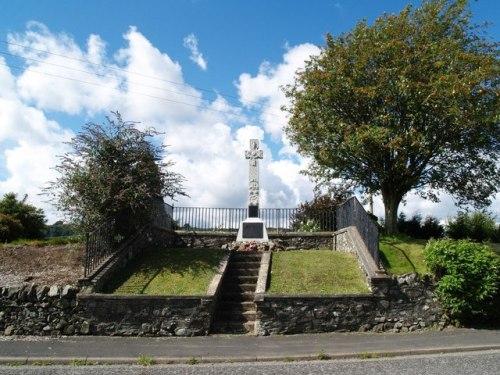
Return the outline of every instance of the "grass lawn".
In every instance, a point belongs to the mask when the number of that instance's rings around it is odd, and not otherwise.
[[[267,294],[354,294],[369,293],[365,277],[358,264],[357,260],[353,254],[326,250],[306,250],[304,251],[289,251],[273,253],[272,262],[272,269],[270,285]]]
[[[403,236],[382,236],[380,242],[380,255],[387,272],[391,274],[396,275],[414,272],[420,274],[424,274],[428,272],[424,262],[423,253],[427,241]]]
[[[108,284],[105,292],[122,295],[196,295],[205,294],[212,279],[219,267],[224,251],[217,249],[165,249],[157,248],[146,251],[131,261],[127,267]]]
[[[423,252],[428,240],[422,240],[400,235],[401,236],[382,236],[380,240],[380,255],[387,272],[394,275],[399,275],[414,272],[421,274],[428,273],[424,260]],[[500,244],[496,243],[488,243],[493,252],[500,257]]]

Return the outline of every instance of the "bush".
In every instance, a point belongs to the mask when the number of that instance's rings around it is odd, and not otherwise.
[[[445,232],[444,227],[440,224],[438,219],[431,216],[427,216],[424,220],[421,229],[421,237],[419,238],[426,239],[432,239],[430,238],[438,239],[443,237]]]
[[[413,215],[411,219],[408,220],[404,212],[401,212],[398,218],[397,226],[399,233],[404,234],[410,237],[420,239],[428,239],[433,238],[438,239],[443,237],[444,233],[444,227],[440,224],[438,219],[431,216],[427,216],[423,221],[421,215],[417,214]]]
[[[0,213],[0,242],[10,242],[18,238],[23,234],[24,228],[21,222],[13,216]]]
[[[487,316],[498,297],[500,278],[500,260],[494,256],[490,248],[486,245],[480,244],[465,240],[456,241],[448,239],[444,240],[430,241],[424,251],[424,258],[430,271],[435,275],[437,282],[436,293],[443,307],[449,314],[453,318],[459,322],[466,322],[475,317],[482,316]]]
[[[476,211],[471,214],[464,212],[459,212],[455,219],[450,219],[447,230],[447,235],[453,239],[469,239],[481,242],[489,240],[497,243],[500,239],[499,237],[500,227],[495,224],[494,217],[486,212],[480,211]]]
[[[291,217],[292,225],[292,229],[295,231],[335,231],[335,224],[334,219],[336,207],[346,200],[346,195],[342,193],[334,194],[325,194],[320,196],[316,196],[312,201],[300,204],[295,214]]]
[[[45,228],[45,219],[43,210],[31,205],[26,202],[28,197],[26,194],[21,200],[17,199],[17,194],[11,192],[4,195],[0,202],[0,213],[15,220],[16,224],[15,224],[10,220],[10,227],[9,231],[10,235],[10,241],[21,238],[32,239],[39,239],[43,238],[43,231]],[[21,228],[17,225],[20,222]],[[7,219],[4,218],[4,224]],[[12,237],[13,233],[16,235]]]

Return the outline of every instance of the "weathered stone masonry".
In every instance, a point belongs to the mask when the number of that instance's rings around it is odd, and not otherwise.
[[[265,294],[256,296],[257,316],[255,334],[260,335],[343,331],[406,332],[433,326],[443,327],[446,323],[442,310],[434,295],[434,286],[430,278],[426,277],[419,279],[414,273],[390,280],[385,291],[376,294],[336,296],[274,296]]]
[[[81,309],[78,305],[76,296],[79,290],[73,286],[66,286],[62,288],[55,286],[49,287],[32,284],[20,286],[0,288],[0,334],[9,335],[35,335],[50,336],[82,334],[88,334],[89,325],[80,316]]]

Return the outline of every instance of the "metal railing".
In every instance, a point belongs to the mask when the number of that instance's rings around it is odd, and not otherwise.
[[[95,230],[86,234],[84,265],[84,277],[86,277],[99,266],[111,255],[116,251],[115,230],[115,220],[109,220],[101,225]]]
[[[359,202],[356,197],[352,197],[337,207],[336,212],[336,225],[338,229],[354,226],[357,228],[359,233],[377,265],[379,264],[379,234],[377,225]]]
[[[237,232],[242,221],[248,217],[248,208],[217,208],[195,207],[173,207],[173,211],[174,229],[200,231],[212,231]],[[335,231],[335,210],[319,211],[305,215],[300,215],[300,210],[297,208],[259,208],[259,216],[265,223],[268,232],[287,232],[294,231],[301,232],[324,231]]]
[[[379,238],[377,225],[372,220],[357,199],[353,197],[334,209],[330,210],[303,213],[297,208],[259,208],[259,217],[265,222],[268,232],[300,232],[335,231],[350,226],[356,226],[364,242],[378,265],[379,257],[378,242]],[[150,223],[166,229],[221,232],[237,232],[241,222],[248,217],[248,208],[215,208],[193,207],[174,207],[159,201],[153,205]],[[86,235],[86,248],[84,262],[84,273],[85,277],[96,269],[111,255],[119,249],[118,245],[123,242],[116,240],[115,220],[110,220]]]
[[[101,225],[93,231],[86,234],[84,265],[84,277],[86,277],[94,271],[112,255],[120,249],[120,246],[129,238],[124,238],[117,233],[116,223],[114,219],[111,219]],[[153,203],[150,220],[150,223],[165,229],[173,229],[173,207],[160,200]],[[137,229],[132,231],[138,232]]]

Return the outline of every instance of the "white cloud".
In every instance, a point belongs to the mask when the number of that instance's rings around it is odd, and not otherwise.
[[[0,158],[3,162],[2,169],[3,179],[0,179],[0,196],[10,192],[16,192],[20,199],[27,193],[29,203],[43,209],[50,222],[54,222],[58,216],[52,206],[45,202],[45,197],[40,196],[41,188],[46,186],[47,182],[55,178],[55,172],[52,168],[57,164],[58,160],[57,156],[64,154],[66,147],[63,142],[68,141],[72,135],[71,131],[63,129],[57,122],[48,119],[42,111],[24,104],[18,96],[15,90],[15,85],[11,84],[4,87],[0,94],[0,142],[4,142],[5,147],[1,152]],[[0,68],[0,81],[15,83],[15,77],[5,68]]]
[[[190,58],[193,62],[197,64],[203,71],[207,71],[207,63],[203,56],[203,54],[199,51],[198,46],[198,40],[196,36],[192,33],[185,37],[183,42],[185,47],[189,49],[191,53]]]
[[[36,107],[46,110],[60,111],[75,115],[84,112],[91,114],[111,108],[116,101],[117,90],[121,84],[122,78],[120,73],[112,67],[95,64],[100,64],[105,53],[103,41],[97,36],[91,35],[88,41],[88,51],[82,51],[72,38],[64,33],[58,34],[52,34],[43,24],[31,22],[26,33],[8,35],[9,48],[10,52],[24,58],[27,67],[17,79],[18,92],[23,101],[35,103]]]
[[[205,100],[201,92],[185,81],[181,65],[167,53],[160,50],[135,28],[131,27],[123,36],[125,45],[117,51],[106,52],[106,42],[97,35],[90,35],[83,49],[69,35],[53,33],[41,24],[31,24],[25,32],[8,36],[10,42],[52,52],[46,53],[10,44],[11,52],[19,54],[25,59],[26,67],[17,77],[5,66],[0,63],[0,144],[5,147],[0,152],[0,193],[15,192],[21,195],[28,192],[31,203],[46,209],[51,223],[60,217],[39,196],[40,188],[55,177],[52,168],[66,149],[62,142],[70,139],[75,122],[81,126],[86,121],[102,122],[110,110],[120,110],[124,120],[141,121],[140,127],[154,127],[163,133],[160,140],[169,145],[167,158],[176,163],[173,169],[186,177],[186,188],[190,198],[180,198],[176,205],[212,207],[245,207],[247,203],[248,181],[248,163],[243,156],[251,138],[259,139],[264,155],[261,165],[261,207],[292,207],[299,203],[312,198],[312,184],[298,172],[307,166],[307,161],[297,155],[284,136],[282,127],[286,120],[279,108],[286,100],[279,87],[292,82],[294,72],[302,67],[305,59],[318,51],[317,47],[308,44],[292,47],[285,51],[282,63],[275,66],[263,62],[257,75],[242,73],[237,84],[241,100],[248,108],[256,109],[263,114],[257,124],[245,116],[245,110],[234,106],[221,96],[213,100]],[[92,82],[92,86],[59,78],[63,75]],[[54,121],[53,114],[63,114],[61,122]],[[65,70],[49,64],[65,65],[71,68]],[[280,151],[274,160],[272,151],[277,147]],[[79,70],[93,72],[89,76]],[[412,197],[407,204],[415,202]]]
[[[265,125],[265,130],[277,141],[281,139],[284,125],[287,123],[286,114],[280,110],[281,106],[287,103],[287,99],[281,89],[284,86],[292,83],[295,76],[296,71],[304,67],[304,63],[311,55],[315,55],[319,53],[319,48],[311,44],[302,44],[288,49],[283,56],[283,62],[274,67],[268,62],[262,63],[259,69],[259,73],[253,77],[249,73],[244,73],[240,75],[237,85],[241,102],[248,107],[258,108],[262,110],[261,119]]]

